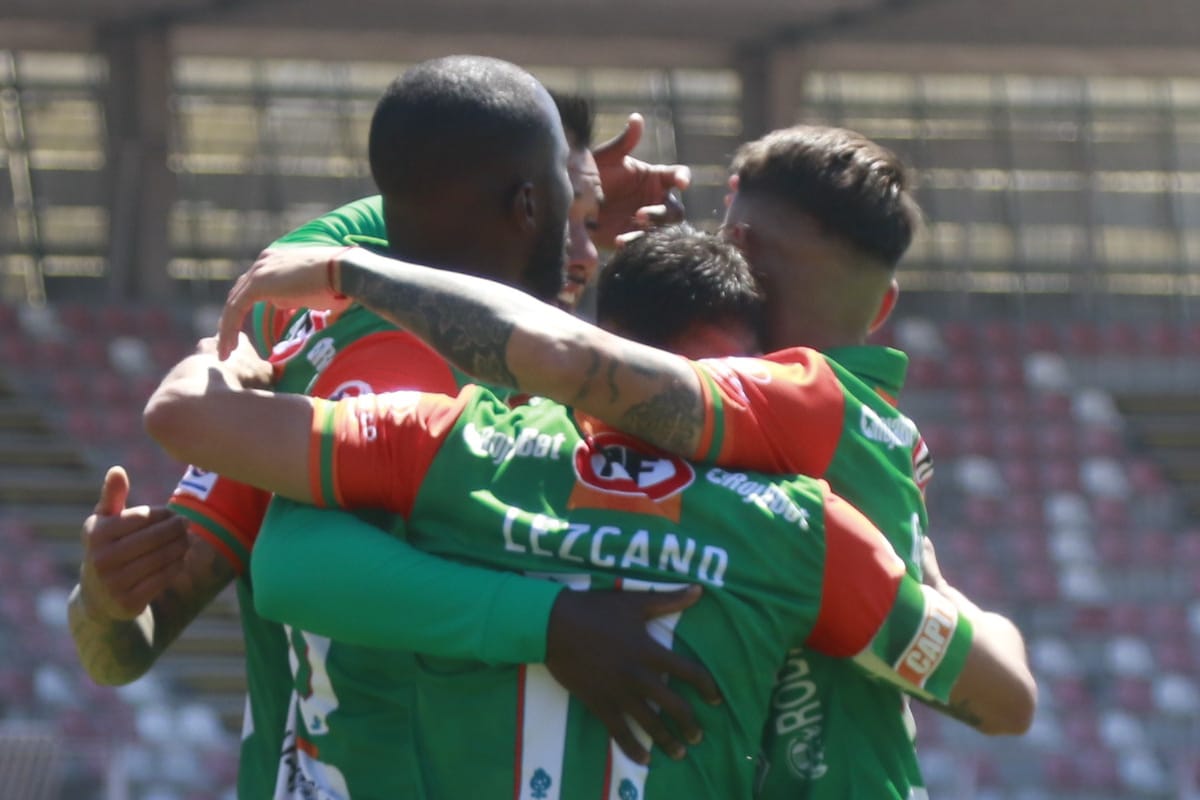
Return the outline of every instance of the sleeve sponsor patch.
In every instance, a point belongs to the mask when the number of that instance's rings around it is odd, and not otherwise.
[[[946,654],[954,635],[958,619],[958,613],[951,601],[930,587],[922,585],[921,589],[925,600],[924,616],[916,634],[903,650],[893,666],[899,676],[918,687],[924,688],[926,682],[939,666]]]
[[[175,494],[187,494],[206,501],[212,489],[219,477],[217,473],[199,469],[194,466],[189,466],[185,474],[181,479],[176,487]]]

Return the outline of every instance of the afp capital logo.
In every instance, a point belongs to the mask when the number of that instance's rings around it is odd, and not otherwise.
[[[605,431],[595,435],[577,445],[574,456],[575,473],[580,482],[593,489],[610,494],[646,497],[656,502],[672,497],[694,482],[695,474],[691,466],[681,458],[662,452],[626,434]]]

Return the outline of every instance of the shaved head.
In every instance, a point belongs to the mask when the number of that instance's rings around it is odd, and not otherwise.
[[[446,268],[483,275],[520,286],[542,298],[553,298],[562,286],[566,221],[571,192],[566,170],[568,150],[559,115],[547,90],[531,74],[509,62],[478,56],[453,56],[427,61],[410,68],[390,85],[376,107],[370,128],[369,156],[372,175],[382,196],[390,248],[400,256]]]

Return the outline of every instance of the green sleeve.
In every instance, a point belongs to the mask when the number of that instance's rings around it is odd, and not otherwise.
[[[337,246],[346,244],[347,237],[366,237],[387,240],[380,196],[376,195],[361,199],[340,207],[304,224],[276,240],[270,247]]]
[[[901,580],[893,607],[867,648],[853,658],[856,664],[902,690],[921,698],[947,702],[952,688],[964,668],[973,640],[973,625],[945,596],[905,574]]]
[[[386,241],[386,227],[383,216],[381,196],[376,195],[357,200],[333,210],[298,227],[274,241],[268,248],[319,246],[339,246],[354,242],[358,239]],[[266,303],[257,303],[253,308],[251,325],[252,339],[261,357],[268,357],[275,343],[273,333],[277,311]]]
[[[349,644],[418,652],[445,658],[469,658],[495,663],[536,663],[544,660],[549,615],[561,586],[551,582],[457,563],[419,551],[406,542],[349,513],[321,509],[277,498],[271,503],[251,555],[251,574],[256,609],[262,616]]]

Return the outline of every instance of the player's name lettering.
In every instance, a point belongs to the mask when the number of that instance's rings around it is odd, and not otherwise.
[[[471,453],[479,457],[489,458],[498,465],[515,457],[558,460],[566,437],[565,433],[546,434],[535,428],[520,428],[515,437],[497,430],[492,425],[481,429],[468,422],[463,431],[463,437]]]
[[[808,530],[810,514],[807,509],[801,508],[778,485],[752,480],[742,472],[730,472],[720,468],[712,468],[706,474],[706,480],[740,495],[745,503],[753,503],[788,522],[797,524],[802,530]]]
[[[883,418],[870,407],[863,405],[861,410],[860,421],[860,430],[865,438],[885,445],[890,449],[897,447],[912,447],[919,437],[915,424],[906,417],[902,416]]]
[[[640,568],[673,573],[720,588],[729,564],[729,556],[725,549],[710,545],[702,545],[692,538],[671,533],[652,536],[646,528],[630,532],[617,526],[570,523],[541,514],[529,514],[515,507],[508,507],[502,527],[503,546],[507,552],[527,554],[606,569],[624,570]]]

